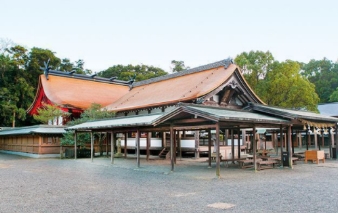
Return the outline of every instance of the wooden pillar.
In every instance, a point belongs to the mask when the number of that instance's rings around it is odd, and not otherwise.
[[[281,154],[281,161],[283,158],[283,145],[282,147],[283,141],[283,136],[284,138],[283,131],[283,127],[284,126],[280,125],[280,137],[281,151],[280,156]]]
[[[146,145],[146,160],[149,161],[150,149],[149,151],[150,146],[151,136],[151,132],[147,132]]]
[[[301,150],[302,148],[302,137],[300,132],[299,131],[297,135],[298,139],[298,146]]]
[[[289,166],[292,170],[293,167],[292,162],[292,153],[293,155],[292,150],[291,144],[292,142],[292,127],[290,124],[288,127],[288,151],[289,156],[287,157],[289,157],[288,162],[289,160]]]
[[[182,160],[182,149],[181,145],[182,133],[181,131],[178,131],[178,139],[179,153],[180,160]]]
[[[231,129],[230,133],[231,135],[231,155],[232,163],[234,163],[235,155],[234,140],[234,129]]]
[[[292,127],[291,129],[291,134],[292,134],[290,142],[293,144],[291,144],[292,152],[291,152],[293,155],[294,151],[294,142],[297,140],[294,140],[296,136],[296,134],[294,134],[294,131]]]
[[[209,128],[208,133],[208,168],[211,168],[211,131]]]
[[[306,131],[307,140],[306,138],[307,142],[306,143],[306,150],[310,149],[309,148],[310,142],[311,142],[311,138],[308,128]]]
[[[127,144],[128,132],[125,132],[124,135],[124,157],[127,158]]]
[[[114,140],[115,142],[114,132],[111,132],[111,164],[114,164]],[[108,149],[107,152],[108,154]]]
[[[175,129],[174,132],[174,153],[173,154],[174,162],[176,165],[176,160],[177,146],[177,133],[176,135],[177,131]]]
[[[322,147],[324,147],[324,129],[321,129],[321,137]],[[320,147],[319,145],[319,150],[321,150]]]
[[[246,140],[247,142],[246,137],[246,132],[243,128],[242,131],[242,145],[246,146],[244,147],[247,148],[247,147]]]
[[[253,148],[253,159],[254,167],[254,171],[257,171],[256,157],[257,145],[256,131],[256,127],[254,124],[253,129],[253,136],[252,140]]]
[[[332,142],[331,131],[329,127],[328,130],[329,138],[328,136],[329,139],[329,143],[328,141],[329,145],[329,154],[331,160],[332,158],[332,153],[333,155],[332,150]]]
[[[91,132],[91,160],[93,163],[94,151],[94,138],[92,130]]]
[[[76,161],[77,157],[77,132],[75,129],[74,136],[74,158]]]
[[[238,149],[238,154],[237,158],[240,159],[241,157],[241,145],[240,140],[241,132],[239,128],[237,130],[238,141],[237,139]]]
[[[163,132],[162,137],[162,148],[165,148],[166,146],[166,132]]]
[[[171,171],[174,171],[174,132],[172,124],[170,127],[170,152],[171,158],[170,156],[171,162]]]
[[[338,126],[336,122],[335,129],[335,134],[336,132],[335,136],[335,140],[336,146],[335,144],[336,152],[336,160],[338,160]]]
[[[317,132],[314,127],[314,139],[315,145],[315,149],[318,149],[318,145],[317,138],[318,140],[317,136]]]
[[[216,143],[215,141],[216,145],[215,143],[216,147],[216,175],[219,179],[220,177],[220,158],[219,151],[220,153],[219,137],[220,130],[219,127],[219,123],[217,123],[216,126]]]
[[[107,131],[106,135],[107,133],[107,137],[105,138],[106,144],[106,158],[108,158],[108,139],[109,135]]]
[[[136,148],[137,154],[136,152],[137,156],[137,167],[140,167],[140,133],[139,129],[137,129],[136,136],[136,142],[137,144]]]
[[[197,131],[199,130],[195,131],[195,138],[194,136],[195,140],[195,158],[198,159],[199,157],[199,131]]]

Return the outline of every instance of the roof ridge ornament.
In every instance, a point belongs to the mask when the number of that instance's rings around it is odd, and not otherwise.
[[[48,76],[49,74],[50,69],[51,71],[51,67],[49,66],[50,62],[50,57],[47,62],[44,62],[44,66],[46,67],[40,67],[40,69],[44,71],[44,74],[47,80],[49,80]]]
[[[133,88],[133,83],[135,82],[136,76],[136,72],[133,77],[129,76],[129,81],[128,82],[130,90]]]

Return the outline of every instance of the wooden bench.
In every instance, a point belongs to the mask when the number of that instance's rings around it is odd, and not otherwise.
[[[240,160],[244,160],[247,158],[242,158],[238,159],[240,158],[237,158],[233,159],[221,159],[220,162],[223,162],[225,167],[228,167],[229,163],[229,162],[236,161],[238,162]]]
[[[257,170],[268,169],[274,168],[275,164],[279,163],[275,160],[268,160],[266,161],[260,161],[256,162],[257,166]]]
[[[237,161],[239,164],[240,168],[251,168],[255,165],[253,165],[254,160],[252,159],[248,159],[244,160],[237,160]],[[256,159],[256,163],[262,161],[262,159]]]
[[[323,150],[306,150],[305,153],[305,162],[306,164],[308,160],[312,160],[314,164],[315,161],[318,165],[320,160],[322,160],[323,163],[325,163],[325,155]]]

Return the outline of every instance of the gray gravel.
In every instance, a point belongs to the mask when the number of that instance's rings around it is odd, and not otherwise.
[[[277,168],[255,172],[249,169],[240,169],[234,166],[226,168],[222,166],[220,179],[215,178],[215,168],[208,168],[205,159],[195,160],[178,160],[175,172],[170,172],[169,161],[157,160],[152,160],[148,162],[141,160],[141,168],[137,168],[135,159],[115,159],[115,164],[111,165],[108,158],[95,158],[93,163],[88,159],[73,160],[69,159],[34,159],[0,153],[0,212],[126,212],[338,212],[338,161],[329,160],[324,164],[300,163],[292,169],[283,169]]]

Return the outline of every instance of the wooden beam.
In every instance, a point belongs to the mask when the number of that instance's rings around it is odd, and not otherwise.
[[[151,134],[151,132],[147,132],[146,145],[146,160],[149,161],[150,149],[149,151],[150,146]]]
[[[234,142],[234,129],[231,129],[231,155],[232,163],[234,164],[235,155]]]
[[[237,142],[238,146],[238,154],[237,158],[240,159],[241,157],[241,146],[240,141],[241,131],[239,128],[237,131],[238,141],[237,139],[238,144]],[[243,142],[243,139],[242,140]]]
[[[280,125],[280,143],[281,151],[280,156],[281,154],[281,161],[283,158],[283,136],[284,138],[283,133],[283,127],[284,126]]]
[[[183,124],[187,123],[188,124],[193,123],[197,123],[210,122],[210,120],[202,118],[194,118],[190,119],[182,119],[173,121],[173,124]]]

